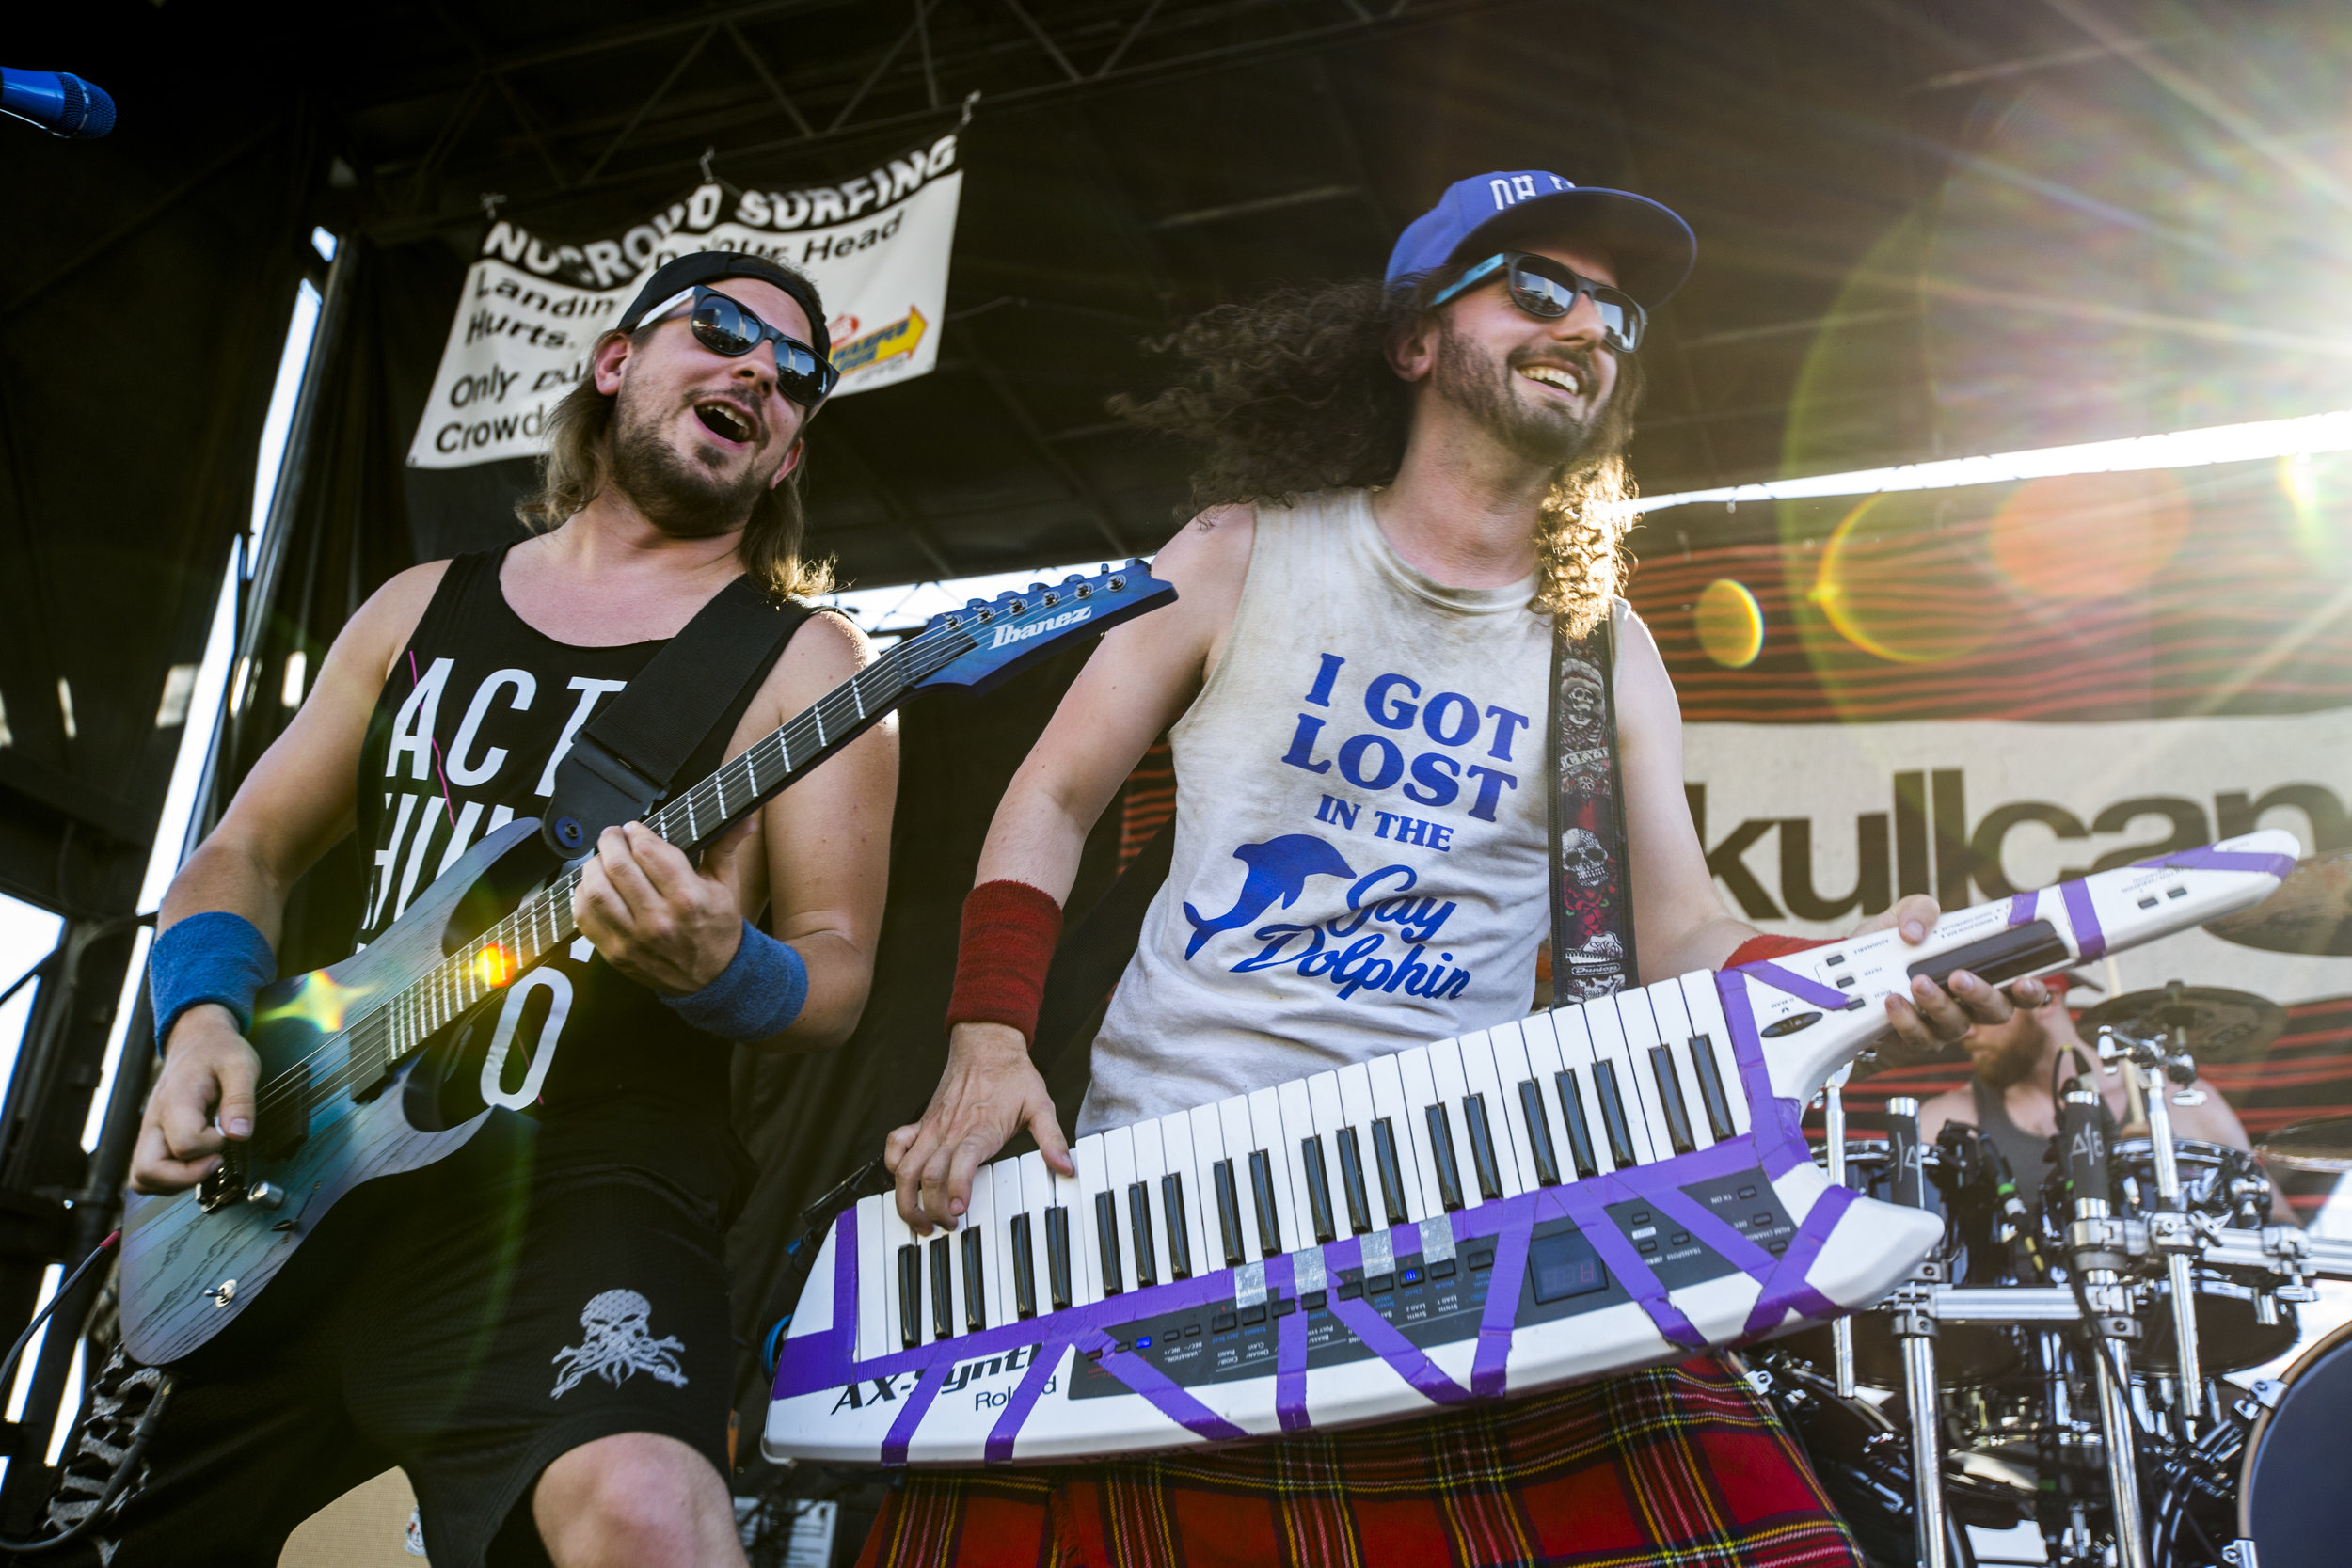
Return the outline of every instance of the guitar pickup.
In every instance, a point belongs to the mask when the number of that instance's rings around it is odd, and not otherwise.
[[[278,1082],[284,1086],[271,1090],[268,1102],[260,1108],[253,1146],[264,1158],[282,1159],[309,1139],[311,1090],[311,1069],[308,1063],[296,1065],[278,1075]]]
[[[220,1164],[200,1181],[197,1190],[199,1205],[204,1212],[212,1212],[247,1200],[247,1165],[249,1144],[230,1143],[223,1151]]]

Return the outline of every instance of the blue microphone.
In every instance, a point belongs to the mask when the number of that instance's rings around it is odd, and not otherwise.
[[[114,126],[117,113],[112,99],[102,89],[76,75],[60,71],[0,69],[0,110],[23,118],[62,137],[93,138],[106,135]]]

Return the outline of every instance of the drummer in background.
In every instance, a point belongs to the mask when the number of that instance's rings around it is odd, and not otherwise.
[[[1921,1140],[1931,1145],[1947,1121],[1972,1126],[2001,1152],[2021,1190],[2038,1183],[2046,1168],[2046,1151],[2057,1132],[2057,1107],[2052,1094],[2053,1073],[2061,1053],[2073,1047],[2095,1064],[2096,1047],[2082,1039],[2064,1000],[2071,985],[2097,986],[2080,974],[2059,974],[2042,978],[2049,999],[2039,1006],[2018,1006],[2004,1023],[1974,1023],[1961,1038],[1975,1069],[1968,1085],[1926,1100],[1919,1112]],[[2199,1104],[2170,1104],[2175,1140],[2199,1140],[2251,1152],[2250,1139],[2218,1090],[2201,1076],[2192,1087],[2202,1097]],[[2128,1087],[2130,1074],[2101,1069],[2095,1078],[2122,1137],[2147,1136],[2146,1117]],[[2280,1223],[2296,1223],[2286,1199],[2274,1183],[2273,1218]]]

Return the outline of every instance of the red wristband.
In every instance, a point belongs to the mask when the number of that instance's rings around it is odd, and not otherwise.
[[[1784,935],[1760,934],[1742,942],[1728,957],[1721,967],[1727,969],[1749,963],[1767,960],[1830,944],[1827,939],[1806,939]]]
[[[1047,974],[1061,927],[1062,910],[1051,896],[1029,884],[1001,879],[976,886],[963,904],[955,988],[946,1015],[947,1028],[968,1022],[994,1022],[1018,1029],[1025,1040],[1033,1043]]]

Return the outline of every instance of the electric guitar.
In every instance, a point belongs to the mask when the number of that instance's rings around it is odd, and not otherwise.
[[[511,982],[578,936],[571,911],[583,860],[552,874],[535,817],[511,822],[463,854],[375,943],[341,963],[269,985],[257,996],[250,1039],[261,1058],[255,1129],[200,1185],[176,1195],[129,1196],[122,1229],[120,1326],[127,1352],[144,1365],[170,1364],[213,1339],[242,1314],[346,1195],[367,1180],[425,1166],[453,1153],[480,1131],[492,1113],[482,1052],[457,1049],[486,1032],[467,1027]],[[939,615],[782,726],[647,816],[646,827],[690,855],[728,830],[912,697],[930,689],[984,690],[1048,654],[1172,600],[1176,591],[1137,560],[1118,570],[1007,594]]]

